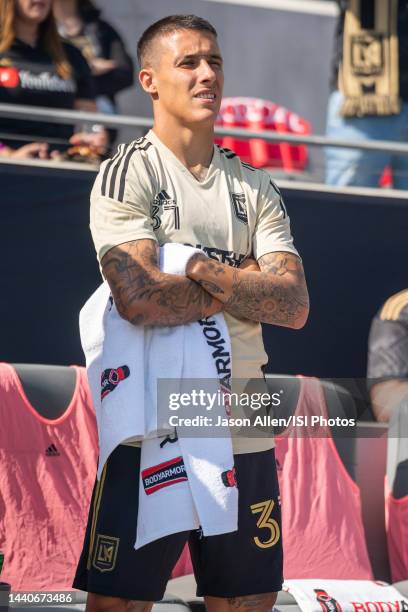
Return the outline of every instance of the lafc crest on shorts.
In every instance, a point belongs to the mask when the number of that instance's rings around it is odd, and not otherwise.
[[[101,572],[106,572],[111,571],[115,568],[119,544],[119,538],[97,534],[97,537],[93,561],[93,566]]]

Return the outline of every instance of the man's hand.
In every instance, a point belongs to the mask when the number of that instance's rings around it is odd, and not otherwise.
[[[264,255],[258,261],[259,271],[255,269],[254,260],[250,259],[242,263],[239,269],[234,268],[210,259],[204,255],[198,254],[193,256],[187,266],[186,274],[223,303],[225,311],[236,317],[298,329],[304,326],[309,312],[309,299],[301,260],[296,255],[286,252],[276,252]]]
[[[251,257],[244,259],[239,266],[239,269],[242,270],[257,272],[260,272],[260,268],[256,260]]]
[[[102,259],[101,263],[104,275],[108,282],[117,308],[120,315],[131,323],[140,325],[169,326],[185,324],[214,314],[222,310],[223,305],[195,282],[185,277],[162,273],[158,266],[158,250],[156,241],[146,239],[129,242],[110,249]]]

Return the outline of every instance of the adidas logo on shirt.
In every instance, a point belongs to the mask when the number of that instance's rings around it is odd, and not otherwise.
[[[180,218],[179,209],[176,200],[169,195],[166,190],[161,190],[155,197],[152,205],[152,209],[153,229],[156,230],[161,226],[161,218],[159,215],[160,207],[164,211],[174,211],[174,229],[180,229]]]
[[[166,210],[171,210],[175,208],[176,206],[176,200],[171,197],[165,190],[161,190],[156,196],[153,202],[157,205],[163,205],[163,209]]]
[[[46,449],[45,454],[47,456],[60,456],[60,454],[55,444],[52,444]]]

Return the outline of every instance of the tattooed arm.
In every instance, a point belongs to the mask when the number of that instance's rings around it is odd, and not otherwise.
[[[309,301],[302,263],[298,256],[288,252],[273,252],[259,258],[258,263],[260,271],[254,271],[253,265],[244,266],[240,269],[232,268],[227,265],[216,262],[202,255],[198,254],[192,257],[187,266],[187,276],[198,283],[212,295],[223,302],[225,311],[238,318],[245,318],[255,321],[268,323],[298,329],[304,326],[309,312]]]
[[[182,276],[162,273],[158,266],[158,252],[156,243],[152,240],[142,239],[122,244],[109,250],[103,258],[101,262],[103,273],[109,284],[118,312],[123,318],[136,325],[170,326],[188,323],[214,314],[222,309],[222,304],[194,281]]]

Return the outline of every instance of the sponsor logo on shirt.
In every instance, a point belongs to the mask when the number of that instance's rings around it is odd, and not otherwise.
[[[231,251],[229,251],[213,247],[209,247],[201,244],[192,245],[188,243],[185,243],[186,246],[195,246],[195,247],[203,250],[207,256],[222,263],[224,263],[233,267],[238,267],[245,257],[245,255]]]
[[[221,475],[222,481],[225,487],[236,487],[237,485],[236,474],[236,470],[234,466],[231,470],[224,471]]]
[[[97,534],[97,538],[95,548],[95,552],[93,560],[93,566],[101,572],[106,572],[111,571],[115,568],[116,562],[120,539],[115,537],[108,536],[100,534]]]
[[[45,451],[45,455],[48,456],[52,457],[55,456],[60,456],[60,454],[55,444],[51,444]]]
[[[177,206],[176,201],[175,199],[171,198],[171,197],[165,190],[161,190],[157,195],[154,200],[155,205],[163,206],[163,210],[172,210]]]
[[[166,190],[161,190],[155,197],[152,204],[152,208],[153,230],[158,230],[161,225],[161,216],[159,216],[160,210],[165,211],[173,211],[174,217],[174,229],[180,229],[180,221],[179,208],[176,199],[171,197]]]
[[[130,369],[126,364],[118,368],[109,368],[104,370],[101,377],[101,401],[110,393],[116,389],[120,382],[130,376]]]
[[[188,480],[183,459],[180,455],[170,460],[143,470],[141,474],[144,488],[146,494],[149,495],[165,487]]]
[[[28,89],[40,91],[44,91],[68,93],[75,93],[76,89],[75,82],[71,79],[61,79],[58,75],[45,71],[38,74],[34,74],[27,70],[20,70],[19,72],[20,84],[22,89]]]
[[[15,88],[19,86],[20,82],[20,78],[19,73],[17,69],[13,67],[0,67],[0,86],[7,88]]]

